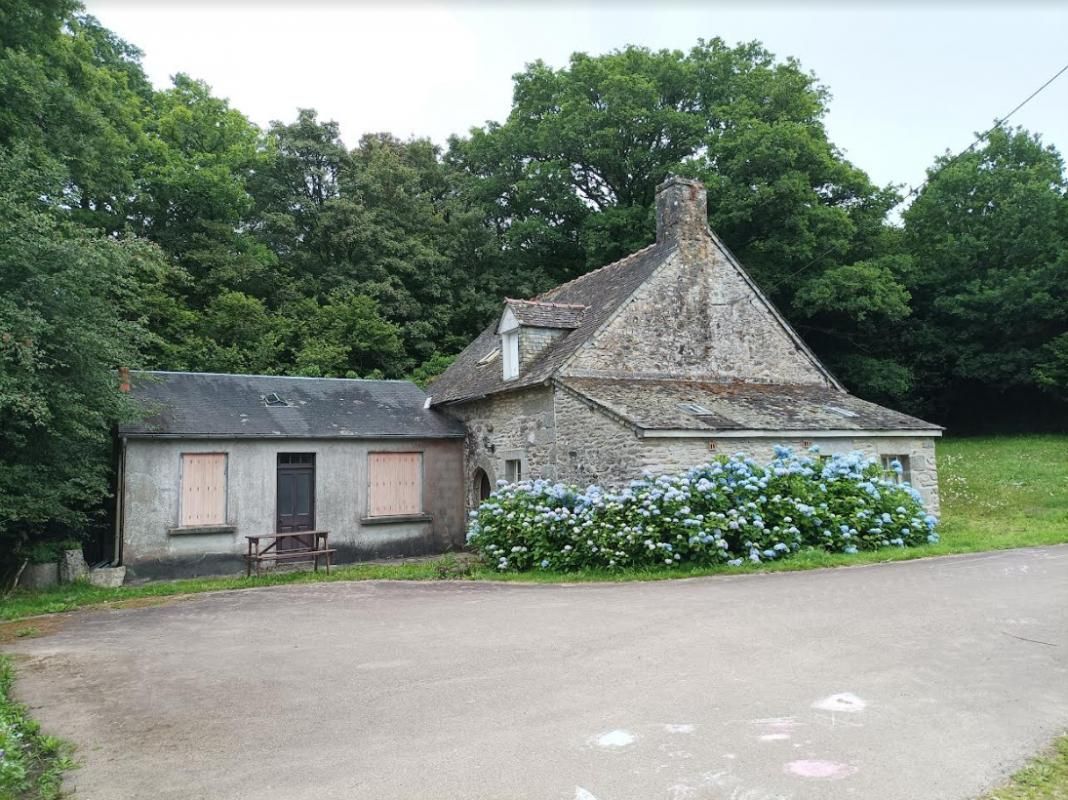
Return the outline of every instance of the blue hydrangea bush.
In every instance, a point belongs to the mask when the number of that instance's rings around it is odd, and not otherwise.
[[[808,547],[849,554],[864,550],[909,546],[938,541],[936,518],[926,513],[919,492],[884,472],[881,466],[857,452],[820,459],[817,449],[800,456],[778,446],[774,460],[765,467],[742,455],[721,458],[677,475],[647,476],[613,492],[595,485],[586,488],[540,480],[498,485],[497,489],[472,515],[467,542],[486,561],[502,571],[650,568],[777,561]],[[900,475],[901,465],[891,465]]]

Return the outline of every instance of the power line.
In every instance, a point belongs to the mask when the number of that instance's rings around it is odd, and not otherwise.
[[[934,174],[936,175],[965,154],[972,151],[980,142],[984,140],[993,132],[999,128],[1018,111],[1068,70],[1068,63],[1010,111],[1004,117],[995,120],[995,124],[985,132],[981,134],[967,147],[946,161]],[[932,175],[904,196],[893,208],[895,208],[910,197],[915,195],[929,182]]]
[[[1018,111],[1044,90],[1068,70],[1068,63],[1064,66],[1000,119],[996,119],[994,125],[980,135],[968,146],[950,158],[916,187],[912,189],[890,208],[891,212],[911,197],[916,196],[922,189],[934,177],[964,155],[970,152],[981,142],[1006,122]],[[786,276],[783,280],[765,291],[772,292],[831,253],[836,248],[832,246],[795,271]]]

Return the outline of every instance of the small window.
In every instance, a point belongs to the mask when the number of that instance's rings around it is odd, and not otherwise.
[[[522,480],[522,463],[520,459],[505,460],[505,479],[510,483],[516,483]]]
[[[518,330],[513,330],[501,334],[502,340],[502,359],[503,377],[505,380],[516,379],[519,375],[519,339]]]
[[[286,464],[290,465],[305,464],[315,465],[315,453],[279,453],[277,459],[278,464]]]
[[[422,452],[402,452],[398,453],[369,453],[368,458],[368,517],[404,516],[422,513]]]
[[[226,524],[227,482],[227,455],[223,453],[183,453],[181,459],[179,526],[190,527]]]
[[[888,478],[892,479],[899,483],[911,483],[910,457],[907,455],[894,455],[888,454],[881,456],[882,467]],[[900,472],[897,468],[898,464],[900,467]]]

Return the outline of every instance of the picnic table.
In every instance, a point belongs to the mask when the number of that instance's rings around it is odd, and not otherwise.
[[[331,564],[331,556],[336,550],[328,547],[329,532],[324,530],[311,530],[246,536],[248,543],[248,550],[245,558],[247,563],[246,577],[251,576],[254,563],[257,577],[261,574],[261,565],[265,562],[277,563],[281,561],[293,562],[304,561],[314,562],[314,570],[318,571],[320,558],[325,558],[325,567],[328,575]],[[267,543],[261,546],[262,541]]]

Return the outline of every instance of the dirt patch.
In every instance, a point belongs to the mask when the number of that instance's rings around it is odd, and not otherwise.
[[[66,621],[59,615],[49,615],[11,622],[0,623],[0,644],[9,643],[21,639],[46,636],[59,631]]]
[[[153,607],[167,605],[172,603],[190,599],[195,595],[189,594],[183,594],[179,595],[159,596],[142,597],[116,601],[106,603],[104,607],[116,610],[135,609]]]

